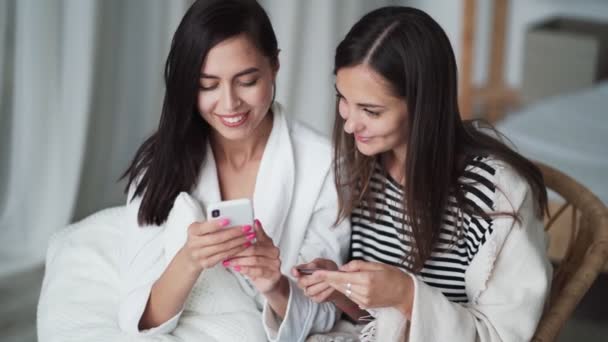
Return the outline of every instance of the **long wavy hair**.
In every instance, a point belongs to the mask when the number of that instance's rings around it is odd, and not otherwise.
[[[488,155],[501,160],[513,167],[530,185],[537,207],[537,214],[541,217],[546,209],[547,197],[542,174],[534,164],[511,149],[498,138],[479,129],[474,122],[461,120],[457,100],[457,69],[454,54],[448,38],[440,25],[424,12],[414,8],[390,6],[375,10],[362,17],[351,29],[336,49],[334,75],[342,68],[365,64],[387,80],[393,93],[406,101],[408,113],[408,127],[403,127],[403,131],[408,134],[407,151],[404,168],[405,172],[405,191],[402,205],[404,218],[409,226],[413,244],[412,252],[407,258],[412,271],[419,271],[430,256],[435,245],[438,241],[444,213],[450,194],[454,195],[458,205],[463,212],[487,217],[487,213],[466,204],[464,199],[466,188],[458,183],[470,157]],[[339,201],[339,220],[349,217],[356,206],[363,204],[372,209],[373,197],[369,185],[375,163],[379,162],[379,156],[365,156],[358,151],[352,136],[344,132],[344,119],[339,115],[337,103],[333,135],[335,152],[334,170]],[[506,213],[516,218],[516,213]]]
[[[137,218],[140,225],[153,224],[159,225],[165,222],[177,195],[183,191],[189,192],[193,189],[206,156],[206,148],[209,139],[210,127],[202,117],[197,108],[197,96],[200,86],[199,80],[202,64],[209,51],[220,42],[243,33],[247,36],[263,55],[269,58],[272,65],[278,65],[278,47],[276,36],[270,21],[265,11],[256,1],[236,0],[198,0],[189,8],[174,34],[169,54],[165,65],[164,76],[166,88],[158,129],[140,146],[131,163],[120,179],[127,178],[126,193],[133,185],[135,189],[130,200],[138,196],[143,196]]]

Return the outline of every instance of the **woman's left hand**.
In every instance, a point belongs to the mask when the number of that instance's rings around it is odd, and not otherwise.
[[[337,290],[344,294],[363,309],[367,309],[383,307],[394,307],[400,310],[409,320],[411,313],[414,295],[414,282],[410,275],[405,273],[396,267],[381,263],[371,262],[367,262],[359,260],[354,260],[340,267],[340,271],[317,271],[316,273]]]
[[[280,269],[281,265],[279,248],[274,245],[272,240],[264,231],[259,221],[255,219],[254,226],[256,237],[256,242],[250,247],[224,263],[225,266],[228,266],[246,276],[250,279],[258,291],[265,294],[282,288],[281,283],[287,280],[281,273]]]

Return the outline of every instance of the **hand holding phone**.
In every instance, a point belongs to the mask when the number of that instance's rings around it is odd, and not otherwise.
[[[212,267],[219,263],[227,260],[248,249],[255,241],[256,236],[253,230],[253,211],[250,199],[240,199],[238,200],[220,202],[208,206],[206,221],[192,223],[188,228],[188,237],[180,255],[185,255],[187,261],[190,265],[189,269],[199,272],[204,269]],[[213,236],[213,238],[200,240],[204,236]],[[231,227],[240,227],[237,229],[226,229]]]
[[[323,270],[328,271],[339,271],[337,264],[331,260],[327,259],[318,258],[308,263],[295,266],[292,271],[292,275],[296,277],[298,287],[303,291],[306,296],[318,303],[332,300],[336,296],[336,292],[334,288],[320,277],[314,275],[315,272]]]

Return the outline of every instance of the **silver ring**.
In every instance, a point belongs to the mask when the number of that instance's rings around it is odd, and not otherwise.
[[[346,284],[346,289],[345,293],[347,297],[351,297],[352,293],[351,287],[352,289],[352,284],[350,282]]]

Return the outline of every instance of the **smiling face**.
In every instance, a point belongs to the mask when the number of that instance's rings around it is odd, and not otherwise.
[[[407,128],[407,105],[405,100],[394,95],[387,81],[367,65],[360,64],[352,67],[345,67],[338,70],[336,76],[336,89],[339,103],[338,108],[339,114],[344,120],[344,131],[349,134],[353,134],[357,148],[364,155],[371,156],[397,149],[405,146],[408,137]]]
[[[202,116],[219,135],[229,140],[242,140],[255,134],[256,130],[265,119],[271,120],[268,113],[273,97],[273,86],[278,66],[271,65],[270,58],[264,55],[251,42],[245,34],[241,34],[223,41],[212,48],[209,52],[202,66],[200,78],[200,90],[198,94],[198,109]]]

